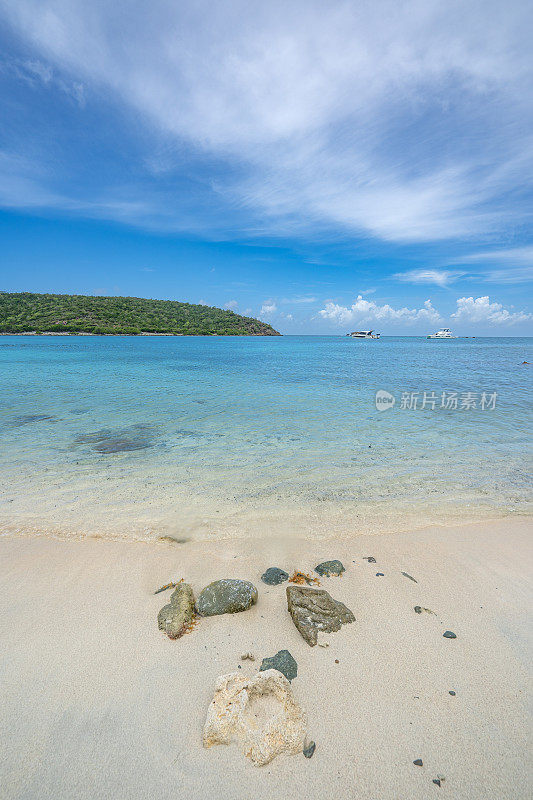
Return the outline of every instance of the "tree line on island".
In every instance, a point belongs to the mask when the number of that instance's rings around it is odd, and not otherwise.
[[[54,333],[112,335],[166,334],[171,335],[281,335],[268,324],[257,319],[240,315],[229,310],[168,300],[159,300],[130,297],[114,297],[0,292],[0,333]]]

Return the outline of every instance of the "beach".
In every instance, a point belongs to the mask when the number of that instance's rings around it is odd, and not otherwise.
[[[1,796],[7,800],[119,798],[123,800],[224,797],[228,800],[258,800],[282,796],[394,800],[421,800],[440,795],[458,800],[516,800],[528,795],[528,695],[530,672],[527,616],[531,603],[531,517],[515,517],[482,523],[340,539],[264,538],[172,543],[4,535],[0,540],[1,603]],[[317,743],[313,758],[282,755],[264,767],[254,767],[235,744],[203,749],[202,731],[217,676],[236,671],[252,676],[265,657],[287,648],[298,662],[298,675],[292,682],[295,697],[307,713],[308,737]],[[309,648],[288,615],[284,584],[268,587],[259,578],[268,566],[311,572],[321,560],[339,558],[347,569],[342,577],[321,578],[321,586],[353,611],[356,621],[325,637],[330,646]],[[206,584],[221,577],[249,580],[258,588],[258,603],[245,612],[201,619],[193,630],[174,642],[157,629],[157,614],[171,592],[153,593],[158,587],[181,578],[191,584],[196,596]],[[240,660],[246,651],[254,654],[256,662]],[[455,632],[457,639],[443,638],[446,629]],[[414,613],[417,605],[434,612]]]

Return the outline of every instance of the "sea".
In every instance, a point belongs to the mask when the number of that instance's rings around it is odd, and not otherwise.
[[[322,538],[414,530],[431,525],[446,526],[532,513],[532,364],[533,338],[461,338],[445,341],[414,337],[383,337],[379,340],[356,340],[342,336],[285,336],[281,337],[45,336],[0,336],[0,533],[152,540],[169,535],[177,540],[283,536]]]

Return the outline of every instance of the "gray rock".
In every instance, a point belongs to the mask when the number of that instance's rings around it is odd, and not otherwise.
[[[194,617],[194,595],[191,586],[181,582],[170,596],[170,602],[159,611],[158,618],[158,625],[159,629],[164,631],[171,639],[179,638],[185,631],[187,627],[192,621]]]
[[[321,563],[315,567],[315,570],[319,575],[328,577],[331,576],[340,576],[345,570],[343,564],[338,560],[329,560]]]
[[[259,671],[263,671],[269,669],[275,669],[282,673],[290,681],[297,677],[297,663],[288,650],[280,650],[275,656],[264,658],[260,667]]]
[[[269,567],[261,577],[261,580],[265,583],[269,585],[277,585],[289,579],[289,574],[277,567]]]
[[[455,633],[452,632],[447,630],[447,631],[444,632],[443,636],[444,638],[453,639],[457,638]]]
[[[423,766],[423,762],[422,759],[415,759],[413,762],[413,764],[419,766]]]
[[[297,586],[289,586],[286,590],[288,605],[288,610],[298,630],[310,646],[316,646],[319,631],[332,632],[340,630],[342,624],[350,623],[355,620],[353,613],[342,603],[333,599],[326,590]]]
[[[373,557],[364,557],[364,560],[367,560],[368,563],[376,563],[376,559]]]
[[[234,579],[221,579],[210,584],[200,593],[196,605],[198,613],[202,616],[209,616],[227,613],[234,613],[246,610],[257,602],[257,590],[251,582]]]
[[[303,750],[303,755],[308,759],[312,757],[315,751],[316,747],[316,743],[312,740],[309,745]]]
[[[449,693],[452,696],[456,696],[456,692],[452,690],[450,690]]]

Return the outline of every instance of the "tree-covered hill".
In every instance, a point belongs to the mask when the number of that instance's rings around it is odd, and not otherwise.
[[[0,292],[0,333],[47,332],[60,333],[127,334],[154,333],[194,335],[280,335],[270,325],[253,318],[240,316],[231,311],[202,305],[196,305],[174,301],[146,299],[130,297],[111,297]]]

